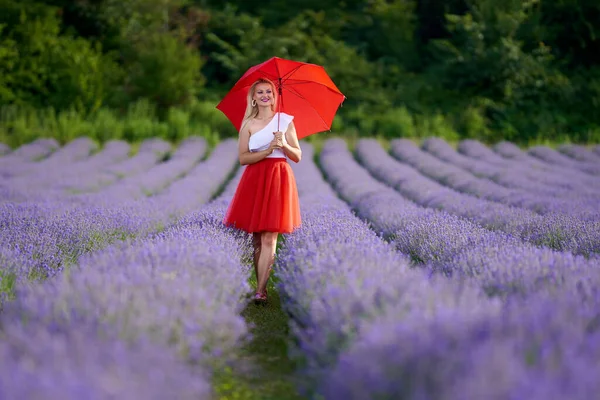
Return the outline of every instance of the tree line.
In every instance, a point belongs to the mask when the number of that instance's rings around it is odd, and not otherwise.
[[[275,56],[322,64],[347,98],[336,119],[335,129],[388,137],[438,135],[451,139],[474,138],[487,142],[507,140],[523,143],[539,140],[600,142],[600,39],[600,2],[593,0],[360,0],[276,0],[257,2],[238,0],[0,0],[0,100],[4,124],[24,110],[48,109],[91,117],[107,110],[118,116],[131,112],[131,105],[141,102],[150,106],[159,120],[166,120],[176,109],[210,121],[224,136],[236,134],[208,105],[216,103],[248,67]]]

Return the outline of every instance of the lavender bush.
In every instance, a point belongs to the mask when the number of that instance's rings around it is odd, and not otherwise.
[[[555,169],[527,155],[511,143],[500,143],[496,147],[508,149],[509,154],[521,154],[522,158],[518,156],[514,159],[502,157],[499,153],[494,151],[480,142],[473,140],[464,140],[459,143],[458,150],[461,154],[498,167],[509,168],[514,171],[518,171],[533,184],[537,182],[546,186],[553,187],[557,190],[562,190],[566,192],[573,191],[579,196],[592,196],[596,197],[600,196],[600,191],[589,186],[588,177],[575,171],[568,171],[564,169]]]
[[[458,144],[457,149],[460,153],[470,157],[481,161],[485,161],[492,164],[500,166],[506,165],[506,159],[499,154],[495,152],[480,141],[473,139],[462,139]]]
[[[127,142],[117,140],[113,140],[104,144],[102,150],[87,159],[75,162],[72,166],[61,175],[56,177],[48,189],[61,190],[70,190],[71,192],[84,191],[85,185],[89,185],[91,180],[105,168],[123,162],[129,158],[130,146]]]
[[[141,174],[130,176],[120,180],[106,189],[102,191],[103,196],[114,197],[138,198],[156,194],[160,192],[173,181],[177,180],[183,176],[195,166],[202,158],[206,150],[206,141],[202,138],[195,138],[184,141],[180,146],[173,154],[168,161],[156,165]]]
[[[505,174],[510,170],[512,176],[516,175],[519,170],[522,177],[518,180],[525,180],[533,185],[537,187],[543,187],[558,194],[567,199],[569,199],[568,193],[571,192],[577,200],[584,198],[596,199],[600,198],[600,191],[587,183],[587,175],[576,172],[570,173],[549,168],[539,167],[534,167],[534,164],[529,165],[534,168],[524,168],[521,163],[506,159],[482,143],[474,140],[464,140],[458,144],[458,150],[461,154],[484,163],[493,165]],[[522,188],[525,190],[532,190],[531,186]]]
[[[491,189],[499,193],[506,192],[507,201],[514,205],[528,208],[541,213],[557,212],[570,214],[577,217],[590,218],[590,214],[594,219],[599,217],[597,204],[600,199],[600,191],[591,196],[583,196],[579,193],[572,190],[565,190],[552,185],[547,181],[545,185],[538,177],[527,178],[527,172],[519,168],[513,168],[509,162],[503,166],[491,165],[485,162],[474,160],[464,156],[452,149],[449,144],[442,139],[430,138],[423,142],[424,149],[438,158],[461,170],[470,172],[483,179],[489,179],[499,185],[487,184]]]
[[[498,303],[485,298],[477,288],[429,276],[423,271],[410,268],[408,259],[374,234],[368,225],[356,217],[325,183],[316,166],[310,162],[312,148],[303,143],[303,162],[293,165],[301,196],[303,224],[299,230],[287,237],[278,257],[276,272],[280,280],[280,289],[286,310],[293,317],[292,330],[299,343],[297,350],[307,364],[303,371],[315,385],[326,381],[339,355],[367,330],[372,320],[390,308],[399,311],[397,317],[400,321],[414,309],[434,314],[441,303],[464,314],[493,313]],[[321,155],[322,162],[328,158],[327,145]]]
[[[5,177],[16,175],[30,169],[32,164],[48,156],[54,151],[59,148],[58,142],[54,139],[38,139],[33,142],[22,146],[16,149],[12,152],[4,157],[0,158],[0,176]]]
[[[565,176],[572,180],[575,184],[579,185],[583,183],[593,187],[597,185],[595,178],[574,169],[565,168],[544,162],[522,150],[513,143],[507,142],[501,142],[493,146],[494,151],[506,159],[519,164],[525,168],[529,168],[533,170],[538,170],[557,175],[557,181],[560,185],[561,176]]]
[[[558,298],[540,297],[526,301],[506,302],[500,315],[478,315],[474,318],[465,318],[450,310],[438,314],[434,320],[415,312],[410,320],[399,320],[392,312],[373,322],[369,331],[342,356],[331,377],[325,384],[323,392],[328,399],[398,398],[411,399],[435,398],[444,399],[484,398],[489,399],[587,399],[594,396],[600,388],[598,379],[600,355],[598,323],[598,297],[590,299],[587,304],[583,304],[567,294]]]
[[[64,146],[59,148],[47,157],[37,162],[24,164],[22,168],[17,171],[19,175],[28,174],[35,174],[36,178],[49,173],[52,174],[55,170],[63,168],[65,164],[82,160],[90,156],[97,148],[97,144],[89,138],[85,137],[81,137],[71,141]]]
[[[126,178],[133,179],[133,177],[145,172],[157,165],[168,155],[171,150],[171,145],[162,139],[146,139],[141,145],[136,155],[118,163],[106,165],[87,178],[77,183],[76,190],[83,192],[96,192],[102,190],[102,188],[119,181],[121,179]]]
[[[11,200],[25,200],[55,198],[63,202],[66,194],[76,194],[87,191],[87,186],[93,184],[104,183],[103,192],[108,196],[119,196],[126,197],[129,193],[124,193],[129,186],[127,182],[136,182],[144,172],[151,177],[148,170],[154,168],[153,171],[164,169],[163,165],[173,165],[173,163],[159,163],[160,159],[168,153],[157,151],[156,147],[169,145],[163,141],[151,143],[147,143],[135,161],[140,163],[137,168],[131,163],[131,159],[126,159],[129,146],[124,147],[116,143],[108,146],[102,151],[87,158],[66,160],[55,167],[33,172],[7,180],[5,185],[9,186],[13,195]],[[120,175],[114,175],[115,179],[111,182],[102,178],[106,171],[111,168],[116,170],[122,163],[129,168],[128,172]],[[195,147],[203,156],[205,149],[205,143],[200,139],[200,145]],[[61,151],[65,158],[73,157],[64,147]],[[134,185],[141,192],[140,185]],[[152,181],[146,177],[146,182]],[[113,183],[110,187],[107,183]],[[161,182],[158,178],[154,180]],[[142,155],[147,155],[144,159]],[[152,162],[148,166],[148,161]]]
[[[71,268],[43,282],[24,281],[17,288],[15,299],[7,304],[0,318],[0,337],[6,339],[0,353],[4,356],[0,375],[12,384],[4,386],[7,396],[35,396],[42,392],[67,399],[80,398],[83,393],[90,398],[211,398],[210,388],[207,382],[213,370],[236,360],[238,346],[248,338],[247,328],[240,312],[247,301],[250,290],[247,282],[248,266],[240,264],[249,257],[249,237],[222,225],[226,202],[221,199],[199,208],[218,189],[237,161],[237,146],[230,140],[218,146],[208,160],[194,167],[195,175],[186,175],[188,192],[183,184],[170,194],[189,198],[170,208],[170,196],[153,197],[135,201],[139,213],[150,212],[154,221],[179,216],[166,228],[159,232],[117,243],[98,251],[81,254]],[[14,251],[0,253],[11,262],[27,256]],[[34,374],[37,382],[27,388],[11,383],[28,380]],[[43,362],[42,354],[59,358],[62,363]],[[48,246],[48,238],[40,238],[38,247]],[[77,249],[78,243],[70,243],[64,248]],[[123,200],[118,198],[114,204],[116,211]],[[18,213],[11,213],[9,217],[16,221]],[[79,220],[71,215],[61,220]],[[92,346],[93,350],[85,353],[85,346]],[[32,232],[39,231],[39,226],[32,226]],[[228,187],[224,193],[231,193],[233,189]],[[20,222],[12,221],[11,229]],[[153,204],[146,209],[144,203]]]
[[[600,163],[600,155],[599,155],[588,149],[585,146],[573,144],[563,144],[558,146],[557,150],[562,153],[576,160],[581,161],[588,163]]]
[[[568,253],[536,248],[507,233],[490,231],[474,223],[445,212],[423,208],[407,200],[390,188],[374,179],[354,161],[344,142],[332,141],[326,144],[329,155],[323,157],[322,165],[329,179],[345,198],[384,235],[391,236],[398,249],[407,254],[416,262],[426,264],[426,269],[457,277],[475,278],[487,293],[497,295],[529,295],[540,289],[558,285],[573,271],[594,269],[600,266],[598,262]],[[444,203],[446,209],[461,209],[453,203],[459,204],[466,209],[482,212],[485,208],[452,198],[451,193],[437,193],[434,188],[430,188],[414,170],[398,164],[373,140],[364,139],[357,144],[357,156],[374,175],[403,191],[407,185],[411,193],[417,187],[434,202],[440,199],[450,199],[451,203]],[[503,214],[496,211],[496,218],[501,219]]]
[[[561,153],[546,146],[535,146],[528,149],[528,153],[548,163],[576,170],[582,171],[587,174],[596,176],[600,175],[600,166],[594,163],[574,160],[567,156],[562,154]]]
[[[246,254],[246,243],[211,221],[213,211],[201,211],[188,217],[187,222],[176,225],[150,239],[122,243],[84,257],[65,274],[61,274],[42,283],[22,284],[18,287],[16,300],[6,305],[4,322],[9,323],[14,319],[38,319],[49,325],[59,325],[76,329],[79,324],[106,323],[116,326],[120,336],[135,341],[139,335],[146,334],[158,343],[175,346],[181,355],[195,362],[215,362],[224,359],[245,333],[245,324],[239,315],[242,297],[249,292],[245,277],[248,269],[241,266],[240,262]]]
[[[299,230],[284,237],[275,268],[283,306],[291,317],[292,355],[302,361],[301,374],[310,379],[305,394],[332,399],[361,398],[454,399],[474,398],[587,399],[597,393],[600,358],[599,299],[600,265],[594,215],[586,219],[512,206],[507,202],[472,196],[466,188],[483,188],[488,178],[472,181],[473,175],[441,162],[434,167],[449,171],[458,191],[389,156],[376,141],[360,140],[356,148],[357,163],[342,140],[327,140],[318,158],[324,177],[313,160],[313,147],[303,142],[303,162],[292,164],[300,192],[303,224]],[[222,226],[222,219],[244,168],[223,186],[237,166],[237,142],[223,141],[202,161],[206,148],[204,141],[192,139],[174,150],[163,141],[146,141],[136,156],[127,159],[128,145],[117,141],[95,153],[85,140],[61,149],[43,161],[23,158],[20,167],[0,185],[0,240],[10,245],[0,248],[0,294],[15,286],[17,291],[0,316],[0,397],[17,398],[211,398],[210,373],[230,363],[244,363],[236,351],[250,336],[240,313],[251,291],[247,281],[251,251],[249,235]],[[500,177],[506,157],[466,143],[462,152],[490,177]],[[560,182],[571,180],[579,202],[593,199],[595,177],[573,168],[563,174]],[[560,169],[510,146],[514,164],[545,177]],[[538,198],[553,193],[563,202],[573,201],[547,183],[522,189],[537,204],[548,204]],[[38,283],[30,277],[53,276]]]
[[[112,242],[133,237],[142,237],[174,222],[200,205],[210,200],[211,195],[217,191],[237,162],[237,148],[231,140],[219,144],[209,159],[196,165],[194,174],[189,176],[183,185],[171,190],[167,189],[164,195],[140,198],[121,196],[113,196],[100,192],[88,195],[70,195],[54,190],[34,190],[22,195],[38,199],[46,194],[51,198],[43,201],[6,202],[0,205],[0,238],[11,254],[19,257],[19,262],[5,262],[2,269],[5,291],[27,280],[52,276],[74,262],[82,255],[101,248]],[[176,158],[174,168],[164,163],[164,174],[156,173],[156,184],[163,186],[178,178],[182,166]],[[183,153],[205,149],[201,140],[196,146],[190,146]],[[139,188],[148,182],[147,178],[140,181],[134,196],[140,193]],[[193,154],[186,159],[186,167],[197,158]]]
[[[0,399],[85,399],[97,400],[145,398],[159,400],[169,398],[196,400],[211,399],[211,392],[207,374],[197,369],[191,369],[165,348],[147,340],[140,340],[135,343],[127,343],[107,331],[99,335],[97,327],[80,324],[74,329],[47,325],[40,321],[30,321],[27,325],[15,320],[0,329]]]
[[[587,398],[599,388],[594,376],[599,372],[598,331],[597,327],[600,268],[597,262],[572,255],[529,246],[508,235],[488,231],[443,212],[421,211],[407,200],[395,199],[386,187],[374,181],[354,162],[343,141],[329,141],[323,148],[321,164],[328,178],[345,198],[362,214],[368,214],[376,229],[390,229],[396,219],[400,228],[396,239],[405,251],[414,252],[424,259],[426,269],[441,270],[455,282],[479,282],[490,295],[504,294],[501,310],[469,314],[459,307],[438,302],[433,313],[423,306],[394,308],[393,302],[367,324],[339,355],[337,364],[322,381],[319,392],[326,398],[338,399],[355,398],[445,398],[450,399],[475,398]],[[372,164],[383,158],[376,153],[371,158]],[[392,273],[387,279],[395,282]]]
[[[560,251],[570,251],[574,253],[589,256],[600,252],[600,218],[596,217],[598,212],[591,213],[585,218],[575,218],[568,214],[557,212],[549,213],[539,216],[533,216],[523,219],[507,213],[506,216],[510,229],[502,227],[502,229],[529,242],[542,246],[548,246]],[[531,196],[524,197],[488,180],[477,178],[463,170],[443,162],[421,150],[412,143],[403,139],[392,141],[392,154],[398,159],[443,184],[458,191],[509,205],[516,205],[527,204]]]

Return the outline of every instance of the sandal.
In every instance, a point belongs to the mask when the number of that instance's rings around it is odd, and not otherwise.
[[[257,291],[253,297],[254,301],[258,303],[261,302],[263,303],[267,301],[268,297],[268,293],[267,288],[266,286],[263,293]],[[270,267],[269,266],[268,273],[269,278],[271,273],[272,272],[272,268]]]
[[[256,292],[253,299],[257,303],[264,303],[267,301],[267,297],[266,293],[264,293]]]

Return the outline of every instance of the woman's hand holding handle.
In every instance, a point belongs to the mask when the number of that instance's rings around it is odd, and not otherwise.
[[[280,147],[284,146],[283,145],[283,132],[277,131],[279,132],[273,132],[274,135],[276,140],[277,140]]]
[[[279,149],[283,147],[282,138],[282,133],[280,132],[274,132],[274,137],[269,146],[270,154],[272,154],[275,149]]]

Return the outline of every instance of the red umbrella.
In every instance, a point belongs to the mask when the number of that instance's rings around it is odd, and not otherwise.
[[[329,130],[337,110],[345,98],[333,82],[323,67],[319,65],[284,59],[277,57],[273,57],[266,61],[249,68],[217,106],[233,124],[239,132],[245,111],[247,94],[251,85],[259,78],[268,78],[274,83],[279,94],[278,99],[278,111],[289,114],[294,116],[294,123],[298,138],[301,139],[312,134]]]

